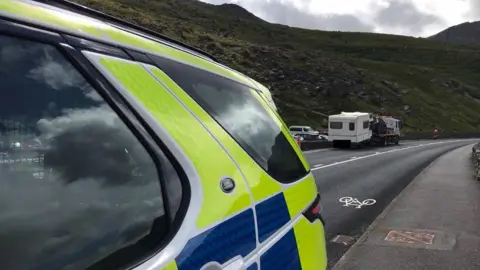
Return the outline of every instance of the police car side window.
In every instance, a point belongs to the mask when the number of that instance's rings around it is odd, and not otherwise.
[[[306,175],[307,172],[293,148],[278,126],[255,96],[256,92],[241,84],[206,71],[159,57],[154,57],[155,64],[161,69],[183,89],[231,135],[248,154],[276,180],[283,183],[290,183]]]
[[[54,46],[0,35],[0,247],[1,269],[87,269],[116,269],[143,259],[152,253],[167,232],[168,224],[159,180],[178,177],[164,156],[161,162],[162,168],[158,168],[147,151],[112,109]]]

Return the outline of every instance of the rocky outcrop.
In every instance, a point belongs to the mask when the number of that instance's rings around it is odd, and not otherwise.
[[[238,69],[262,82],[265,82],[274,92],[291,91],[296,91],[303,95],[313,97],[319,96],[330,97],[347,97],[351,92],[360,93],[359,96],[366,96],[365,92],[366,86],[364,73],[340,61],[336,61],[316,55],[309,55],[314,53],[261,46],[251,46],[247,48],[238,48],[237,54],[243,56],[240,60]]]

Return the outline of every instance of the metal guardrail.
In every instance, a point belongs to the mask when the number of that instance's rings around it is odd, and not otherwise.
[[[471,156],[475,171],[475,175],[476,179],[480,181],[480,143],[476,143],[472,148],[472,156]]]
[[[319,149],[330,148],[334,145],[330,142],[326,141],[305,141],[301,142],[301,148],[303,151]]]
[[[438,139],[461,139],[476,138],[480,138],[480,132],[444,132],[440,131]],[[431,132],[412,132],[404,133],[401,138],[403,140],[430,139],[434,138],[433,137],[433,131]]]

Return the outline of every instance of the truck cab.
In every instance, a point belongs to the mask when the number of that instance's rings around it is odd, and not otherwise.
[[[381,115],[377,116],[382,119],[385,123],[387,126],[387,128],[392,135],[398,136],[402,135],[400,131],[403,126],[403,123],[401,119],[396,118],[392,116],[388,116]]]

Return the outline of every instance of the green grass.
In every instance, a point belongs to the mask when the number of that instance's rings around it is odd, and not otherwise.
[[[401,36],[366,33],[350,33],[309,30],[268,23],[233,5],[215,6],[192,0],[75,0],[80,3],[138,24],[200,48],[216,56],[219,61],[248,75],[271,88],[273,95],[281,114],[289,125],[305,124],[320,128],[325,124],[323,117],[311,111],[329,114],[344,111],[383,111],[405,117],[405,130],[431,131],[435,125],[446,131],[474,131],[480,129],[480,99],[480,81],[480,47],[455,46],[425,39]],[[454,87],[444,84],[452,81],[460,86]],[[385,80],[394,84],[394,88],[384,83]],[[407,105],[412,109],[408,112],[403,109]]]

